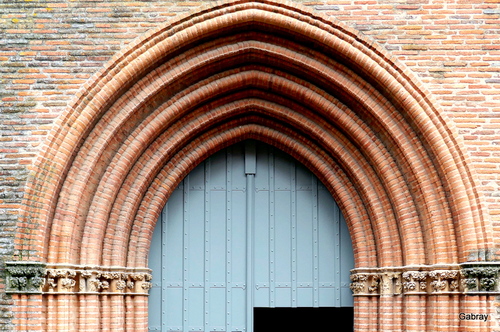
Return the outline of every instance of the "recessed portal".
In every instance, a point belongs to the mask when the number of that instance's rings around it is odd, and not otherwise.
[[[333,307],[352,307],[353,300],[349,285],[350,271],[353,267],[353,250],[347,227],[338,207],[325,186],[306,168],[288,155],[268,145],[252,141],[246,141],[214,154],[192,171],[172,194],[156,227],[150,252],[149,265],[153,272],[153,287],[150,294],[149,307],[150,330],[167,332],[180,331],[253,331],[254,307],[327,307],[310,311],[319,317]]]

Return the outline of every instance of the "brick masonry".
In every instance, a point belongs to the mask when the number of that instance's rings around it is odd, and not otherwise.
[[[3,262],[16,259],[25,259],[31,252],[15,250],[14,242],[19,212],[22,208],[27,178],[58,116],[68,107],[78,91],[119,51],[161,25],[215,3],[211,1],[192,2],[188,1],[1,1],[0,6],[0,132],[0,269],[3,275]],[[500,3],[493,1],[297,1],[297,5],[339,21],[357,30],[384,48],[416,75],[457,130],[459,139],[463,141],[474,172],[478,174],[477,190],[483,195],[487,216],[493,227],[495,243],[498,248],[500,221]],[[16,309],[10,295],[2,294],[0,301],[0,324],[4,330],[14,330]]]

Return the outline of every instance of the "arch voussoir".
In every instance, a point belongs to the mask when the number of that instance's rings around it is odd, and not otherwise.
[[[368,216],[368,212],[363,209],[362,198],[356,195],[352,185],[340,169],[325,161],[307,146],[284,134],[265,126],[257,124],[242,124],[238,126],[232,125],[225,129],[219,129],[210,134],[211,139],[198,140],[194,141],[166,164],[153,183],[142,201],[133,225],[133,229],[146,229],[144,233],[134,232],[135,236],[130,239],[129,245],[143,249],[148,250],[153,229],[160,212],[169,196],[183,178],[196,165],[207,157],[225,147],[246,139],[256,139],[275,146],[285,151],[314,170],[321,178],[329,179],[329,188],[337,197],[340,207],[345,209],[347,216],[351,217],[350,220],[363,220]],[[355,222],[348,226],[353,229],[354,237],[361,237],[365,239],[357,243],[366,243],[365,247],[355,248],[355,254],[368,260],[367,264],[374,266],[378,263],[375,250],[377,240],[373,237],[373,233],[367,229],[373,227],[365,223]],[[129,256],[127,259],[130,264],[140,265],[145,263],[143,256],[136,251],[127,251]],[[181,160],[193,160],[189,163],[182,163],[181,169],[177,166]],[[172,172],[179,172],[182,175],[172,176]],[[362,209],[352,209],[355,206]],[[348,191],[347,195],[340,194]],[[353,203],[353,193],[355,198]]]

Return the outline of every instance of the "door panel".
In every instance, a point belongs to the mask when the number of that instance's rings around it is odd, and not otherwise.
[[[253,307],[329,307],[352,306],[352,296],[349,289],[349,270],[353,268],[352,247],[346,225],[338,208],[327,190],[310,171],[287,155],[264,144],[257,144],[255,171],[252,167],[254,143],[249,143],[252,148],[245,149],[245,144],[238,144],[212,156],[190,173],[172,194],[156,226],[150,253],[149,264],[153,271],[153,286],[149,302],[150,330],[171,331],[252,331]]]

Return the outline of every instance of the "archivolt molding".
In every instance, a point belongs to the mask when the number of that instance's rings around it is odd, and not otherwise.
[[[22,249],[41,248],[40,259],[51,264],[145,266],[151,234],[162,204],[187,172],[218,149],[245,138],[259,139],[283,149],[308,166],[325,184],[339,203],[354,240],[357,267],[375,267],[428,264],[452,264],[467,260],[469,252],[492,248],[491,227],[483,216],[480,202],[466,158],[452,128],[415,78],[386,52],[355,31],[333,20],[281,2],[237,0],[216,5],[157,29],[125,50],[84,87],[73,104],[59,120],[29,181],[24,219],[41,225],[36,237],[26,237],[20,232]]]
[[[136,331],[148,330],[143,309],[147,307],[145,296],[152,285],[147,265],[150,242],[157,218],[173,190],[193,168],[216,151],[248,138],[274,145],[304,164],[324,183],[340,207],[352,236],[355,261],[351,288],[366,312],[374,312],[377,318],[357,316],[361,329],[373,331],[386,322],[393,305],[421,309],[433,298],[425,295],[494,294],[498,291],[498,270],[492,262],[490,266],[456,265],[493,254],[492,226],[483,213],[480,195],[474,185],[474,175],[455,129],[432,101],[432,97],[412,74],[388,53],[360,33],[336,21],[284,2],[238,0],[218,3],[164,25],[131,44],[83,87],[65,113],[58,119],[28,181],[23,212],[18,227],[18,257],[42,261],[37,268],[19,261],[12,265],[8,277],[9,292],[17,294],[42,293],[51,309],[44,311],[47,330],[66,330],[76,316],[79,330],[91,330],[110,317],[100,316],[99,308],[109,305],[109,294],[116,308],[115,326]],[[429,306],[439,311],[471,305],[464,297],[451,296],[443,307]],[[431,321],[415,321],[418,330],[433,330],[440,320],[430,313]],[[407,329],[405,310],[394,316],[393,330]],[[450,322],[448,330],[455,331],[460,322]],[[85,295],[77,300],[63,295]],[[90,295],[103,295],[96,300]]]

